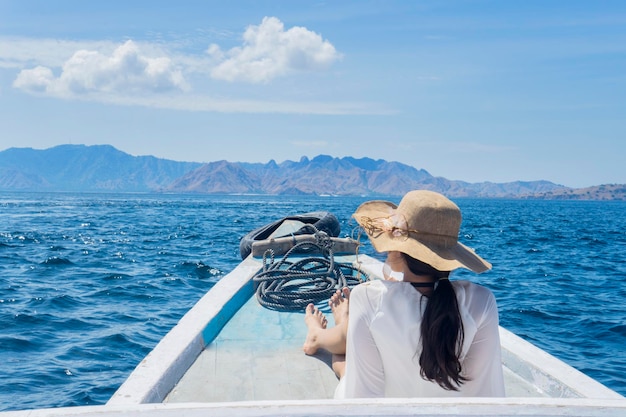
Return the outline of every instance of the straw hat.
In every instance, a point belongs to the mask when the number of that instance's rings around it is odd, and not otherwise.
[[[376,200],[363,203],[352,216],[366,232],[375,249],[380,252],[399,251],[428,264],[440,271],[450,271],[463,267],[478,273],[491,269],[491,264],[480,257],[473,250],[457,241],[461,222],[461,213],[459,207],[440,193],[424,190],[415,190],[407,193],[402,199],[399,206],[387,201]]]

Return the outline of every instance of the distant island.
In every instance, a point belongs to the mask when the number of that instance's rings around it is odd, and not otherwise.
[[[180,162],[148,156],[131,156],[109,145],[61,145],[49,149],[11,148],[0,152],[0,191],[95,192],[141,192],[219,194],[320,195],[376,195],[399,196],[413,189],[427,189],[440,192],[450,197],[582,200],[626,200],[626,184],[608,184],[576,189],[543,180],[500,183],[485,182],[471,183],[432,176],[427,171],[396,162],[377,159],[344,157],[339,159],[323,154],[311,159],[303,157],[298,161],[285,161],[279,164],[272,160],[267,163],[254,163],[219,161],[202,164],[194,162]]]

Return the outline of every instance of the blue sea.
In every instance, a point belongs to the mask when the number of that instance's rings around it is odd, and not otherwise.
[[[355,225],[349,216],[365,197],[216,196],[141,194],[0,193],[0,410],[104,404],[134,368],[196,301],[239,262],[239,239],[250,230],[288,214],[320,210],[330,210],[342,221],[342,235],[350,235]],[[480,275],[457,271],[456,278],[470,278],[492,289],[498,301],[502,325],[620,393],[626,396],[626,202],[493,200],[489,199],[456,199],[464,214],[460,239],[494,264],[493,270]],[[373,254],[369,244],[362,251]]]

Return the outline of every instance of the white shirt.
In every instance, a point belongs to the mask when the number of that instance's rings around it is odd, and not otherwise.
[[[420,341],[420,323],[428,299],[407,282],[375,280],[356,286],[350,294],[346,360],[346,372],[335,392],[335,398],[392,397],[428,397],[461,396],[497,397],[504,396],[504,387],[498,326],[499,322],[496,301],[492,293],[486,288],[468,281],[452,281],[456,294],[464,328],[464,342],[460,359],[463,375],[471,379],[462,384],[458,391],[445,390],[436,383],[425,380],[420,376],[419,356],[421,352]]]

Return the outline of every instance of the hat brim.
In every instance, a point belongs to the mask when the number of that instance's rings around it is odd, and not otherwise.
[[[428,264],[440,271],[450,271],[460,268],[465,268],[478,273],[491,269],[491,264],[479,256],[470,248],[459,242],[448,247],[414,237],[401,238],[395,237],[388,233],[382,233],[368,237],[376,251],[380,252],[399,251]],[[397,207],[394,203],[380,200],[375,200],[361,204],[353,216],[359,225],[363,226],[363,220],[367,218],[371,219],[388,217],[396,213]]]

